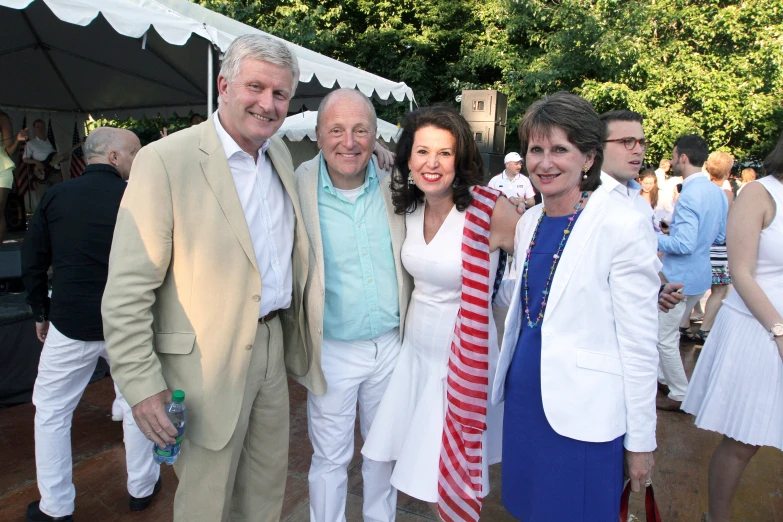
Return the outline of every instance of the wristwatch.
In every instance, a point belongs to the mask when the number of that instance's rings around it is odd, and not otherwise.
[[[773,324],[769,330],[769,333],[772,340],[773,340],[778,337],[783,337],[783,324],[779,323],[775,323],[777,324]]]

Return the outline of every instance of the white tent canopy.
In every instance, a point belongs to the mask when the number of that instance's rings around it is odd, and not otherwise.
[[[317,117],[317,111],[306,111],[302,113],[288,116],[283,124],[277,133],[278,136],[284,137],[293,142],[301,141],[306,137],[311,141],[315,142],[317,139],[315,130]],[[384,120],[378,119],[377,122],[378,127],[376,137],[386,142],[397,141],[398,136],[401,131],[397,126]]]
[[[205,112],[210,91],[208,63],[213,63],[216,77],[219,56],[237,36],[262,32],[184,0],[0,0],[0,66],[4,80],[0,85],[0,107],[46,112],[61,112],[125,117],[177,112],[183,116],[191,110]],[[300,84],[289,111],[296,112],[305,107],[314,109],[324,94],[335,87],[356,88],[381,103],[414,99],[412,91],[407,85],[390,81],[289,43],[299,62]]]

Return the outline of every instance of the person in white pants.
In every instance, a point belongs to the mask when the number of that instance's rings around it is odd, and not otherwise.
[[[34,388],[36,469],[41,500],[29,504],[26,515],[27,522],[72,521],[76,494],[72,479],[71,429],[73,414],[101,356],[109,362],[105,346],[100,305],[108,273],[108,262],[114,227],[133,159],[140,146],[138,138],[131,131],[102,127],[92,132],[83,146],[88,165],[81,177],[49,188],[40,203],[29,225],[22,251],[23,278],[28,294],[27,300],[36,318],[36,336],[44,343]],[[117,395],[117,401],[122,411],[128,477],[129,505],[130,510],[145,510],[160,489],[160,467],[153,461],[152,444],[137,427],[130,408],[123,396]],[[47,271],[53,266],[53,285],[50,298]]]
[[[74,411],[94,371],[99,356],[110,362],[103,341],[82,341],[69,338],[61,333],[52,322],[49,326],[39,364],[38,373],[33,392],[33,402],[36,407],[35,424],[35,448],[37,479],[41,498],[40,510],[55,517],[73,513],[76,492],[72,480],[71,425]],[[152,444],[137,427],[130,408],[122,395],[118,395],[116,401],[122,410],[122,415],[128,477],[127,486],[130,496],[138,499],[151,496],[160,475],[160,467],[152,458]]]
[[[677,199],[669,235],[658,235],[658,250],[664,253],[662,273],[666,280],[681,282],[686,299],[678,304],[668,313],[659,313],[658,343],[659,359],[659,386],[668,395],[659,395],[656,400],[657,409],[679,411],[688,385],[679,349],[679,326],[685,314],[689,313],[711,285],[710,247],[715,242],[721,243],[725,240],[726,220],[729,205],[726,196],[718,186],[711,182],[701,169],[709,154],[709,148],[705,140],[699,136],[691,134],[682,136],[676,140],[673,150],[671,165],[674,174],[683,177],[682,191]]]
[[[319,107],[316,132],[320,153],[313,159],[302,164],[295,173],[299,200],[311,247],[304,301],[306,312],[311,367],[305,376],[295,378],[308,388],[308,429],[314,452],[309,473],[310,519],[314,522],[341,522],[345,520],[349,465],[353,457],[357,402],[362,438],[367,435],[399,354],[404,320],[412,284],[401,263],[400,254],[405,235],[404,217],[394,214],[389,187],[390,173],[372,160],[377,128],[376,115],[371,103],[358,91],[340,88],[326,96]],[[364,458],[362,466],[363,486],[363,516],[365,521],[387,522],[395,519],[397,491],[391,485],[392,464]]]

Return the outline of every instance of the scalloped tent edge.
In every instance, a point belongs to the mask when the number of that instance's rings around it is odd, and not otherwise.
[[[5,37],[0,47],[0,68],[8,74],[18,73],[15,80],[0,86],[0,105],[9,109],[101,115],[108,117],[145,116],[155,112],[168,115],[174,112],[202,111],[214,95],[208,86],[208,63],[214,63],[212,78],[217,74],[219,51],[224,51],[236,37],[250,33],[267,34],[185,0],[0,0],[0,28]],[[391,81],[287,42],[300,65],[300,83],[288,113],[317,108],[320,98],[337,86],[357,89],[381,104],[415,100],[412,90],[404,83]],[[71,31],[59,21],[80,27]]]

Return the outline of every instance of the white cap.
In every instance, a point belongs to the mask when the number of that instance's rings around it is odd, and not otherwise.
[[[513,162],[521,162],[522,160],[521,156],[516,152],[511,152],[506,155],[504,159],[504,163]]]

